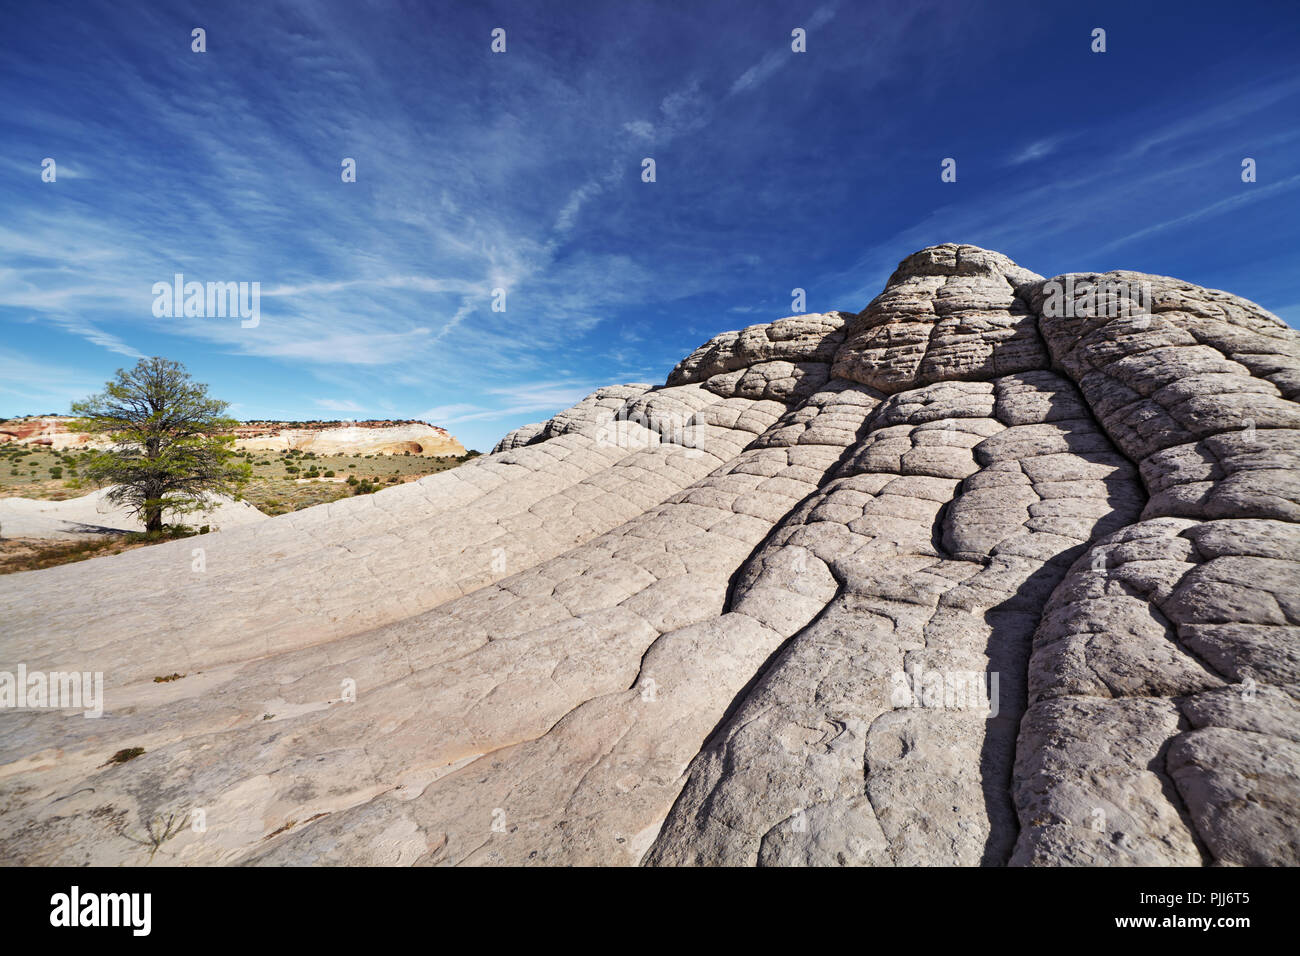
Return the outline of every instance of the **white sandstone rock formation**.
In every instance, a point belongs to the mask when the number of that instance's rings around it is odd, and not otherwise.
[[[297,450],[325,455],[342,454],[368,455],[406,453],[434,457],[459,457],[467,452],[462,444],[444,428],[417,421],[367,421],[347,423],[244,422],[236,428],[234,447],[238,449],[280,451]],[[112,444],[104,438],[69,430],[75,419],[67,416],[44,416],[0,421],[0,444],[9,443],[47,447],[57,451],[110,448]]]
[[[1251,302],[1170,279],[1129,273],[1072,276],[1078,298],[1112,281],[1151,283],[1150,308],[1111,315],[1050,306],[1051,283],[986,250],[945,244],[910,255],[864,312],[798,316],[717,337],[680,362],[664,387],[608,387],[547,422],[514,431],[490,456],[410,484],[228,530],[207,542],[206,571],[192,570],[189,540],[0,579],[0,669],[103,671],[106,716],[87,720],[77,709],[0,711],[0,860],[7,863],[1032,865],[1115,864],[1294,864],[1300,861],[1300,403],[1300,336]],[[186,825],[152,852],[142,833],[202,811],[204,833]],[[137,746],[145,753],[120,764],[109,758]]]
[[[414,455],[452,457],[464,455],[466,450],[457,439],[444,429],[421,422],[342,424],[319,428],[279,426],[261,429],[247,424],[238,429],[234,448],[239,449],[281,451],[296,450],[324,455],[347,454],[358,455],[410,453]]]

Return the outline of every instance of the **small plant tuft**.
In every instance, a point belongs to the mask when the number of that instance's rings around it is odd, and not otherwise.
[[[145,749],[141,747],[134,747],[130,748],[125,748],[115,753],[103,766],[123,764],[145,753]]]

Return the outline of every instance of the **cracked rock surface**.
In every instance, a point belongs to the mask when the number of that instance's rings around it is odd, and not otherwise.
[[[794,316],[718,336],[679,362],[663,386],[611,385],[547,421],[511,431],[490,455],[421,481],[203,537],[155,547],[0,579],[0,672],[103,672],[104,716],[86,720],[80,709],[0,708],[0,862],[11,864],[1297,865],[1300,853],[1300,335],[1252,302],[1169,278],[1124,272],[1043,278],[988,250],[948,243],[910,255],[864,311]]]

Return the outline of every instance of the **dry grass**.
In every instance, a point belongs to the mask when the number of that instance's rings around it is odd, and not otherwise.
[[[82,487],[76,479],[76,473],[82,452],[56,452],[45,448],[29,446],[5,445],[0,447],[0,497],[19,497],[48,500],[64,500],[81,496],[92,491],[92,487]],[[58,478],[53,475],[51,469],[57,469],[62,472]]]
[[[244,498],[267,515],[276,515],[342,499],[357,493],[357,485],[348,485],[346,481],[350,476],[377,488],[412,480],[452,468],[461,463],[459,458],[439,458],[410,455],[372,456],[295,454],[289,453],[248,451],[236,453],[252,465],[254,476],[244,491]],[[304,477],[311,477],[314,469],[319,480],[301,481]]]
[[[312,453],[261,451],[237,451],[235,456],[251,465],[253,476],[242,496],[265,514],[277,515],[340,499],[355,494],[355,486],[346,484],[348,476],[379,487],[415,479],[457,466],[463,459],[400,455],[339,455],[319,456]],[[77,480],[84,452],[70,451],[59,452],[37,446],[0,445],[0,497],[19,497],[47,500],[65,500],[90,493],[94,488]],[[321,480],[300,481],[314,471]],[[335,481],[324,480],[325,474],[332,471]]]
[[[0,574],[5,574],[47,568],[109,554],[114,554],[140,546],[148,542],[130,543],[125,541],[125,535],[107,535],[92,539],[65,541],[29,538],[0,538]]]
[[[141,533],[100,535],[93,538],[69,540],[57,540],[33,538],[0,538],[0,575],[47,568],[126,551],[182,537],[189,537],[191,533],[170,531],[151,536]]]
[[[427,457],[414,455],[339,455],[319,456],[312,453],[261,451],[236,451],[236,457],[251,464],[253,476],[243,492],[244,499],[267,515],[279,515],[413,480],[458,466],[464,459]],[[79,483],[76,472],[85,452],[53,450],[37,446],[0,445],[0,497],[19,497],[48,500],[65,500],[90,493],[95,488]],[[53,540],[30,538],[0,538],[0,574],[41,569],[121,552],[186,535],[178,532],[150,538],[142,534],[108,534],[80,540]],[[356,478],[356,484],[347,484],[348,478]]]

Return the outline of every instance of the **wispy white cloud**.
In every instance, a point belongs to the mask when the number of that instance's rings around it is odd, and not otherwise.
[[[484,389],[484,395],[498,398],[501,403],[495,407],[472,403],[455,403],[431,407],[418,416],[425,420],[450,425],[486,420],[497,420],[526,413],[545,413],[544,417],[550,417],[557,412],[576,404],[598,387],[595,383],[587,382],[545,381]]]
[[[729,91],[733,95],[752,90],[763,84],[783,66],[787,64],[792,56],[798,55],[793,50],[793,36],[786,38],[783,46],[777,46],[767,52],[755,63],[743,72],[732,84]],[[815,44],[817,39],[812,36],[813,32],[833,19],[837,8],[837,4],[829,4],[818,8],[806,22],[793,24],[805,30],[807,42]]]
[[[548,416],[610,380],[659,379],[681,354],[721,330],[786,314],[792,285],[807,288],[809,308],[860,309],[878,291],[900,257],[930,242],[959,240],[999,248],[1039,269],[1039,256],[1085,253],[1069,266],[1128,266],[1129,254],[1295,196],[1284,157],[1294,153],[1294,124],[1258,122],[1300,90],[1300,81],[1243,73],[1242,88],[1180,110],[1158,96],[1082,113],[997,111],[970,129],[933,122],[935,103],[1012,45],[983,13],[924,0],[791,11],[762,3],[720,31],[713,11],[689,6],[557,9],[536,36],[571,36],[573,43],[534,42],[497,58],[452,42],[431,57],[419,39],[432,18],[416,4],[400,30],[345,3],[295,2],[240,7],[240,24],[276,55],[251,69],[244,47],[158,63],[157,38],[175,30],[172,15],[156,5],[90,11],[84,34],[13,27],[38,49],[6,48],[4,134],[16,145],[0,163],[0,339],[39,358],[55,341],[96,370],[154,350],[206,366],[255,414],[301,417],[320,401],[364,402],[366,411],[457,422],[480,445],[495,427]],[[228,319],[155,320],[150,287],[178,271],[201,281],[260,281],[262,318],[255,330]],[[962,152],[962,180],[933,201],[917,173],[937,124]],[[1261,182],[1230,193],[1187,186],[1233,177],[1243,143],[1260,158]],[[68,189],[42,187],[32,162],[50,154],[75,173]],[[342,183],[338,163],[344,155],[358,160],[358,182]],[[660,182],[640,183],[640,160],[657,158]],[[808,54],[789,50],[793,26],[808,29]],[[508,311],[491,311],[491,290],[507,289]]]
[[[1066,137],[1058,136],[1036,140],[1028,144],[1008,158],[1007,164],[1014,166],[1042,159],[1056,152]]]
[[[332,411],[358,413],[364,411],[365,409],[352,400],[322,399],[319,398],[315,400],[316,405]]]
[[[735,80],[730,89],[731,94],[735,94],[752,89],[760,85],[776,72],[794,53],[789,47],[785,49],[775,49],[768,52],[756,63],[750,67]]]
[[[85,321],[56,315],[52,320],[67,331],[84,339],[110,352],[138,359],[146,357],[143,353],[124,342],[116,336],[106,332]]]
[[[78,369],[43,361],[12,349],[0,348],[0,396],[7,396],[10,401],[19,400],[24,413],[66,412],[71,402],[83,398],[102,388],[107,377],[97,378]]]
[[[487,294],[485,284],[450,278],[436,278],[424,276],[391,276],[383,278],[365,278],[320,282],[313,282],[295,285],[277,285],[261,290],[261,296],[272,297],[326,295],[332,293],[361,288],[411,290],[430,293]]]
[[[1250,184],[1239,194],[1221,199],[1179,216],[1160,221],[1106,243],[1097,248],[1097,252],[1106,252],[1171,229],[1204,219],[1222,215],[1300,187],[1300,173],[1271,184]]]
[[[623,130],[627,132],[637,139],[648,140],[653,138],[655,134],[655,127],[647,121],[643,120],[634,120],[623,124]]]

